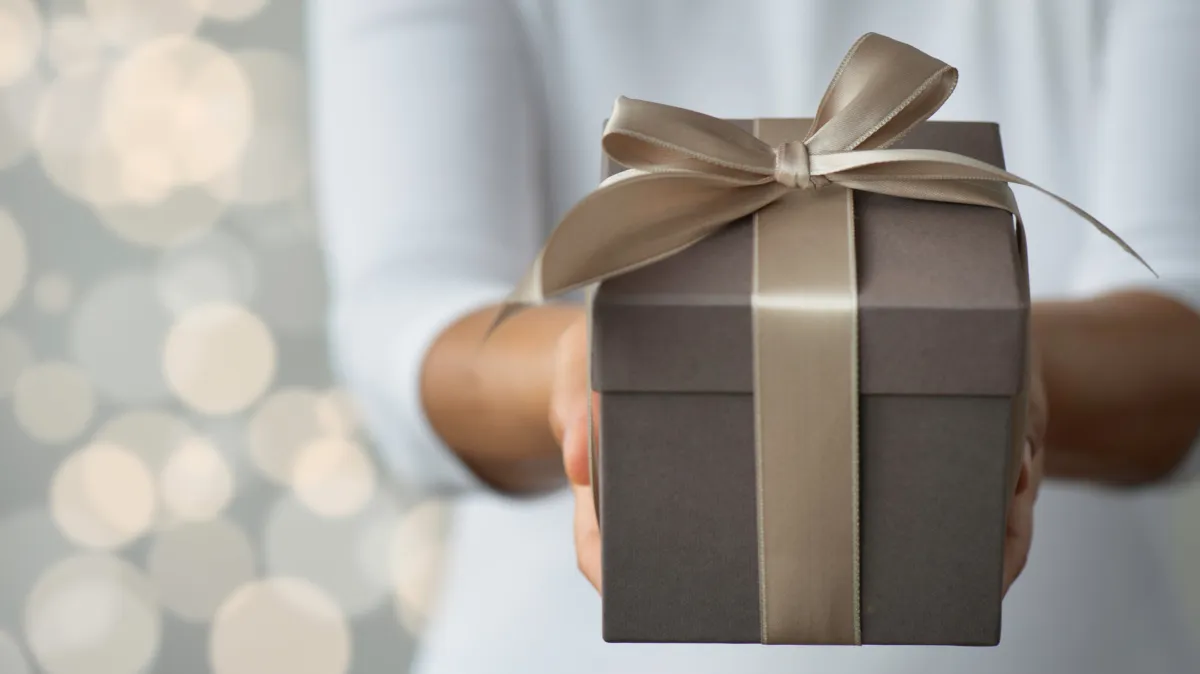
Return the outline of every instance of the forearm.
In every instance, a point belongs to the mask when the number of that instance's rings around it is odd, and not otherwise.
[[[529,309],[503,324],[487,341],[483,340],[495,313],[494,307],[468,315],[443,332],[426,355],[422,377],[422,401],[429,420],[440,436],[480,478],[501,490],[521,493],[541,490],[559,484],[563,477],[562,459],[549,424],[549,402],[554,372],[555,345],[563,331],[580,316],[581,308],[566,306],[546,306]]]
[[[1183,458],[1200,431],[1200,316],[1176,301],[1152,293],[1128,292],[1075,302],[1042,302],[1034,305],[1032,331],[1041,354],[1049,404],[1046,471],[1052,477],[1125,485],[1143,484],[1166,476]]]

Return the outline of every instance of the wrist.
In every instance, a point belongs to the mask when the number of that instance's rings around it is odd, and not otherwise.
[[[507,446],[506,455],[519,460],[559,459],[559,448],[550,412],[561,364],[560,347],[564,333],[584,319],[583,307],[571,305],[550,305],[531,308],[519,314],[501,326],[478,351],[476,382],[484,418],[481,425],[495,434],[494,440]]]

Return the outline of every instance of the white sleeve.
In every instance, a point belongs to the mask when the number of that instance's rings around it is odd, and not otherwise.
[[[1194,38],[1200,28],[1200,3],[1181,0],[1115,0],[1106,24],[1102,92],[1099,102],[1095,147],[1097,212],[1123,236],[1160,274],[1157,279],[1103,237],[1090,237],[1076,282],[1076,291],[1095,292],[1121,287],[1149,289],[1174,297],[1200,312],[1200,130],[1195,111],[1200,98],[1200,42]],[[1200,477],[1200,441],[1176,472],[1177,478]]]
[[[458,490],[482,485],[435,433],[424,414],[419,391],[420,372],[427,349],[444,328],[465,313],[504,298],[540,245],[544,219],[539,98],[520,18],[509,0],[318,0],[309,4],[317,204],[323,222],[332,300],[331,343],[335,368],[357,397],[373,439],[399,480],[421,490]]]

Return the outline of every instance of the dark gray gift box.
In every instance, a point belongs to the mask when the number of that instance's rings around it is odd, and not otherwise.
[[[1025,254],[1011,216],[997,209],[910,200],[859,192],[855,197],[859,300],[860,370],[861,623],[863,644],[995,645],[1000,637],[1002,557],[1007,511],[1023,424],[1029,300]],[[682,253],[600,285],[592,302],[593,385],[602,398],[596,476],[603,555],[604,639],[615,642],[760,642],[751,292],[753,238],[749,217]],[[1003,167],[999,128],[986,123],[925,122],[895,146],[952,151]]]

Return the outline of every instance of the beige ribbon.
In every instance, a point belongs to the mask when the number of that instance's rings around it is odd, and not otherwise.
[[[502,311],[497,323],[521,307],[634,270],[680,252],[741,217],[756,213],[754,313],[762,641],[773,643],[861,643],[858,574],[857,298],[851,189],[915,199],[995,207],[1013,214],[1019,233],[1023,225],[1008,183],[1030,186],[1064,204],[1149,268],[1143,259],[1103,224],[1077,206],[1016,175],[968,157],[945,151],[886,149],[917,124],[931,116],[951,94],[957,81],[956,69],[908,45],[870,33],[855,44],[838,69],[802,141],[786,121],[762,120],[753,135],[723,120],[675,107],[624,98],[618,99],[602,139],[606,153],[630,170],[613,176],[575,206],[559,224]]]

